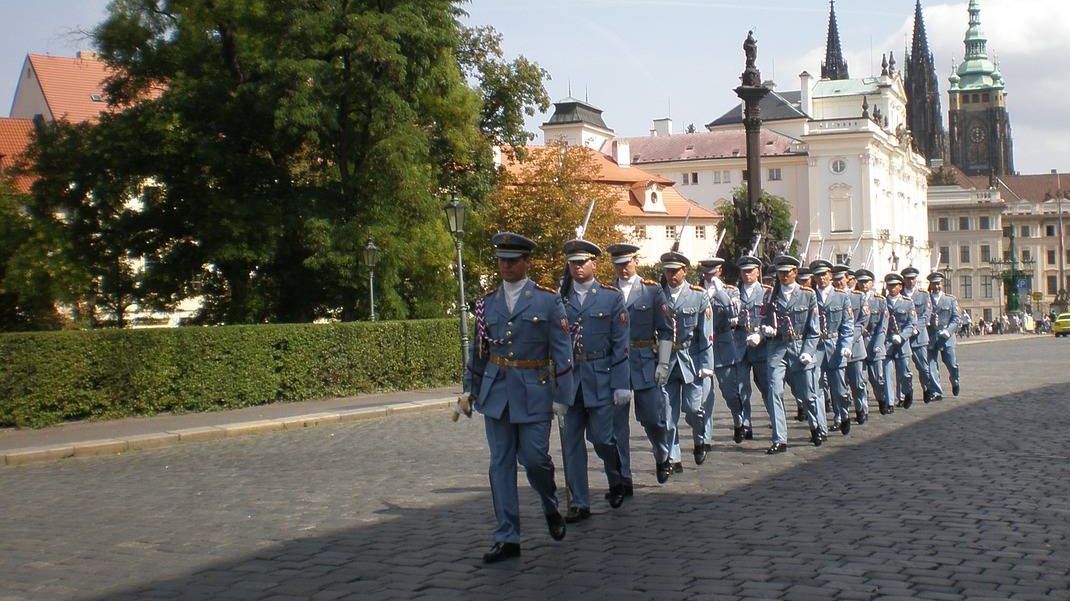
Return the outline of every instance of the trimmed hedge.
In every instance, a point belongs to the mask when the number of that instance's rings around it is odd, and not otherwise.
[[[277,402],[352,395],[365,392],[428,387],[456,382],[460,379],[459,338],[455,319],[437,319],[369,323],[293,324],[138,330],[105,330],[0,334],[0,426],[40,427],[68,420],[227,409]]]

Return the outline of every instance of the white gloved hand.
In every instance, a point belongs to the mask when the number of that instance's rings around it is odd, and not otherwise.
[[[558,417],[564,417],[567,413],[569,409],[569,406],[563,403],[553,402],[553,413]]]
[[[712,378],[714,375],[714,371],[709,369],[703,369],[699,371],[699,379],[708,377]]]
[[[659,386],[664,386],[668,381],[670,373],[669,364],[667,363],[659,363],[656,368],[655,375],[655,383]]]
[[[898,345],[902,344],[903,340],[901,336],[898,334],[893,334],[890,340],[894,343],[892,344]]]
[[[738,317],[733,317],[729,319],[729,323],[731,327],[735,327],[738,325],[739,319]]]
[[[628,389],[615,389],[613,392],[613,401],[615,406],[626,406],[631,402],[633,393]]]
[[[773,338],[776,334],[776,329],[771,326],[767,325],[762,325],[761,330],[762,334],[767,338]]]
[[[814,363],[814,359],[812,355],[808,353],[804,353],[799,356],[800,361],[804,366],[808,366]]]
[[[942,338],[946,339],[950,337],[950,333],[947,329],[943,329],[939,331],[939,336]]]
[[[756,332],[749,334],[746,338],[746,342],[749,347],[756,347],[761,341],[761,335]]]
[[[853,353],[851,348],[849,347],[845,347],[842,351],[842,355],[845,359],[849,359],[852,358]]]

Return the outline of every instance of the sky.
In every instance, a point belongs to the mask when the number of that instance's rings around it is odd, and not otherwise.
[[[503,46],[508,57],[522,55],[540,64],[551,76],[546,86],[553,101],[572,95],[600,107],[607,124],[623,137],[647,135],[652,119],[670,116],[676,133],[693,123],[699,128],[732,108],[738,101],[733,92],[744,64],[742,42],[752,29],[758,42],[758,65],[764,79],[772,79],[779,90],[799,90],[798,74],[805,70],[818,77],[825,46],[829,8],[826,0],[473,0],[463,5],[469,25],[491,25],[504,36]],[[1006,81],[1016,169],[1022,173],[1048,173],[1052,168],[1070,172],[1070,103],[1063,101],[1070,78],[1066,65],[1070,52],[1070,11],[1065,0],[980,0],[982,27],[987,36],[989,56],[997,60]],[[0,0],[0,21],[9,25],[0,43],[0,102],[9,110],[25,54],[30,52],[68,55],[91,46],[84,34],[102,19],[108,0]],[[915,0],[837,0],[836,10],[841,40],[852,78],[879,74],[882,53],[892,51],[901,66],[912,33]],[[947,117],[947,79],[953,63],[964,55],[963,38],[968,25],[967,0],[922,0],[925,24],[937,67],[945,125]],[[527,129],[536,133],[553,108],[527,120]]]

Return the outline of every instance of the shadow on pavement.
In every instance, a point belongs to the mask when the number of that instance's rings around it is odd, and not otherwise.
[[[479,493],[463,503],[433,500],[432,509],[389,504],[378,512],[386,521],[267,547],[245,557],[215,563],[194,572],[88,600],[163,599],[271,599],[435,599],[800,599],[1066,599],[1070,585],[1070,457],[1064,421],[1070,407],[1064,386],[1050,386],[950,407],[880,436],[815,450],[799,442],[784,456],[759,458],[719,445],[717,457],[698,470],[690,469],[664,487],[644,486],[618,510],[610,510],[597,490],[596,517],[571,528],[563,543],[550,541],[533,496],[521,477],[522,518],[525,528],[522,558],[486,567],[478,559],[490,543],[491,521],[488,488],[481,486],[430,489],[428,494]],[[652,483],[652,463],[633,430],[637,483]],[[745,454],[756,477],[733,483],[734,461]],[[888,429],[875,414],[871,429]],[[804,435],[793,425],[795,441]],[[483,467],[486,455],[473,457]],[[912,413],[927,411],[921,403]],[[591,475],[595,487],[604,481]]]

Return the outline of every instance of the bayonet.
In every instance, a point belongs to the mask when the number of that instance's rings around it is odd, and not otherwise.
[[[757,256],[757,250],[759,246],[762,235],[759,233],[756,238],[750,251],[750,256]]]
[[[680,244],[684,229],[686,228],[689,222],[690,217],[692,208],[689,205],[689,207],[682,224],[679,230],[677,231],[675,240],[671,248],[672,252],[679,252]]]
[[[726,233],[726,229],[722,228],[721,233],[713,249],[711,256],[716,256],[722,243]]]
[[[796,220],[793,225],[790,235],[785,247],[785,254],[789,253],[791,246],[794,241],[797,229],[798,221]]]
[[[581,226],[576,229],[577,239],[583,240],[595,205],[595,200],[592,200],[587,211],[583,222]]]

